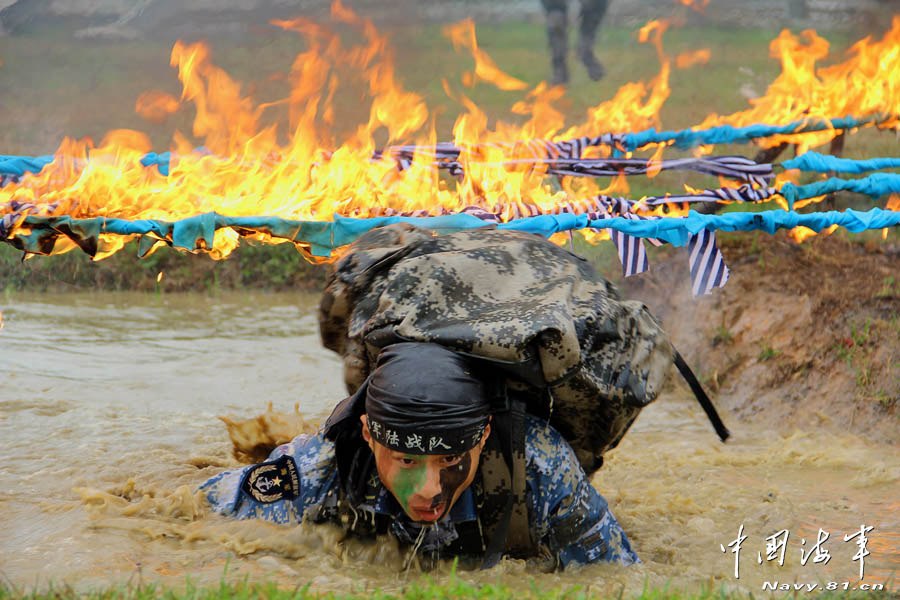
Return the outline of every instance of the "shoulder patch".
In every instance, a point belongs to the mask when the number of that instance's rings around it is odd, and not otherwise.
[[[299,496],[300,488],[298,471],[292,456],[284,455],[274,461],[262,463],[251,468],[245,474],[240,488],[258,502],[263,503],[270,503],[285,499],[291,500]]]

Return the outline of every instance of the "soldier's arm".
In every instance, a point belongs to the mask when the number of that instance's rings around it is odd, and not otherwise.
[[[199,489],[204,493],[214,512],[240,519],[257,518],[277,523],[298,523],[302,521],[305,508],[316,500],[323,486],[329,485],[335,470],[327,468],[333,464],[333,452],[330,442],[323,440],[321,436],[304,434],[275,449],[265,462],[235,470],[219,473],[202,484]]]
[[[609,510],[605,500],[590,483],[570,446],[556,431],[549,429],[533,436],[534,442],[529,462],[530,479],[529,486],[533,499],[531,507],[534,530],[542,545],[554,555],[560,568],[573,562],[582,564],[603,561],[631,564],[639,560],[623,530]]]

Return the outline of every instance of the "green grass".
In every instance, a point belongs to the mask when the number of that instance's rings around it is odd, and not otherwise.
[[[729,345],[734,342],[734,337],[732,332],[727,329],[723,323],[718,326],[712,339],[712,345],[715,346],[722,344]]]
[[[894,388],[895,377],[891,376],[893,369],[886,365],[886,376],[881,374],[877,358],[877,351],[885,344],[890,344],[896,339],[900,339],[900,329],[897,315],[893,314],[889,319],[868,317],[863,321],[850,324],[849,336],[839,335],[831,347],[837,358],[846,364],[847,369],[852,372],[855,379],[857,399],[865,401],[875,401],[887,408],[900,398]],[[897,369],[900,364],[892,366]]]
[[[173,40],[110,42],[72,38],[61,30],[31,35],[0,37],[0,87],[4,92],[0,102],[9,118],[0,134],[0,148],[4,154],[45,154],[53,151],[63,136],[100,138],[110,129],[131,128],[148,132],[155,148],[166,149],[175,129],[190,134],[192,114],[184,110],[162,125],[150,125],[133,112],[138,94],[149,89],[160,89],[179,96],[181,89],[175,69],[168,65]],[[768,44],[778,31],[753,29],[728,31],[694,27],[667,31],[663,41],[670,56],[702,46],[711,48],[713,56],[708,65],[673,71],[670,81],[672,91],[659,116],[665,128],[682,128],[696,124],[711,111],[723,114],[749,107],[739,88],[749,82],[760,94],[781,69],[777,61],[768,56]],[[438,26],[412,26],[388,33],[397,51],[397,73],[407,89],[420,93],[436,113],[436,128],[439,139],[450,139],[450,127],[462,108],[444,94],[440,78],[445,77],[457,90],[464,91],[494,120],[521,121],[525,118],[511,113],[512,105],[524,96],[521,92],[504,92],[484,83],[467,90],[459,84],[460,73],[473,67],[471,57],[456,53]],[[571,125],[584,122],[586,109],[611,98],[619,87],[631,81],[649,81],[660,69],[653,46],[637,42],[636,28],[603,27],[596,47],[598,56],[606,63],[609,75],[599,82],[590,81],[572,56],[572,81],[559,107]],[[218,39],[211,41],[213,62],[244,84],[243,90],[261,102],[283,97],[288,88],[277,76],[289,71],[294,57],[306,48],[301,36],[273,28],[238,40]],[[538,24],[510,23],[478,27],[479,45],[507,72],[533,86],[549,76],[549,65],[544,28]],[[357,97],[338,97],[338,111],[349,123],[368,117],[368,107]],[[828,34],[836,54],[849,43],[846,34]],[[274,122],[286,115],[275,107],[265,114]]]
[[[760,352],[757,357],[758,361],[762,362],[770,360],[777,357],[782,352],[772,347],[767,343],[763,343]]]
[[[161,598],[176,600],[206,600],[264,598],[268,600],[354,600],[358,599],[385,600],[584,600],[592,599],[619,600],[626,598],[633,600],[744,600],[756,597],[796,598],[789,593],[765,594],[757,595],[708,589],[697,592],[685,592],[667,588],[645,589],[639,595],[625,596],[620,589],[611,589],[602,593],[588,592],[578,586],[545,590],[533,585],[525,590],[514,590],[504,585],[473,585],[452,575],[447,582],[437,582],[426,576],[404,587],[398,592],[384,592],[380,590],[364,590],[326,593],[311,591],[308,586],[301,583],[292,588],[282,588],[271,582],[255,583],[244,581],[197,587],[189,581],[183,586],[169,586],[150,583],[109,587],[87,591],[77,591],[68,585],[50,586],[44,591],[24,592],[0,584],[0,600],[64,600],[73,599],[112,600],[116,599],[139,600]],[[894,600],[899,597],[895,591],[827,591],[802,596],[810,600]]]
[[[883,280],[883,285],[882,289],[878,292],[877,296],[882,297],[892,296],[900,294],[900,285],[897,285],[897,280],[893,277],[885,277]]]
[[[183,254],[169,248],[161,248],[147,258],[137,259],[137,242],[131,242],[118,252],[103,260],[94,262],[85,253],[74,251],[60,255],[33,257],[23,263],[21,252],[5,244],[0,244],[0,291],[39,291],[64,292],[82,289],[123,290],[158,292],[198,291],[214,294],[221,289],[250,288],[272,290],[317,290],[323,286],[328,266],[309,264],[292,244],[266,245],[243,243],[227,260],[215,261],[204,255]],[[163,278],[156,282],[160,272]]]

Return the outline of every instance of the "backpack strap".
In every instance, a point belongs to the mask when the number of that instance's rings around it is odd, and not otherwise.
[[[675,351],[674,363],[694,394],[697,400],[707,415],[721,441],[724,442],[730,435],[730,433],[723,423],[710,399],[704,390],[700,383],[679,352]]]
[[[525,403],[519,400],[510,399],[508,411],[494,413],[492,431],[482,455],[481,469],[484,488],[484,504],[481,515],[487,541],[482,568],[487,569],[497,564],[503,555],[524,556],[530,554],[534,547],[529,525],[526,501],[525,452]]]

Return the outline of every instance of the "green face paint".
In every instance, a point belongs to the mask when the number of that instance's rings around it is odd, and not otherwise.
[[[408,505],[410,497],[423,487],[425,483],[427,475],[427,463],[423,461],[418,457],[413,455],[406,455],[405,458],[416,461],[416,465],[408,468],[398,469],[395,478],[393,489],[395,495],[401,504],[404,510],[409,514],[409,510]]]

